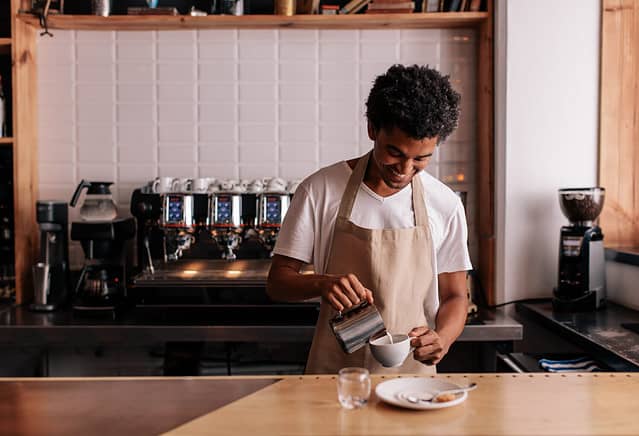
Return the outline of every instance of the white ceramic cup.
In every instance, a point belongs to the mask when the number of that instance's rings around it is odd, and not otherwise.
[[[276,177],[269,180],[267,185],[266,187],[266,191],[271,192],[285,192],[286,190],[286,181],[280,178]]]
[[[231,180],[232,185],[230,191],[230,192],[237,193],[242,193],[246,192],[246,186],[248,185],[248,181],[242,180]]]
[[[208,191],[208,193],[216,193],[220,191],[220,181],[213,179],[214,180],[213,182],[209,184]]]
[[[219,191],[226,192],[232,192],[235,185],[235,181],[230,179],[228,179],[220,181],[219,186]]]
[[[193,179],[189,178],[177,178],[179,179],[175,179],[172,189],[173,192],[191,192]]]
[[[247,192],[252,193],[261,193],[264,189],[264,185],[263,181],[259,179],[255,179],[250,182],[246,188]]]
[[[192,184],[192,191],[195,193],[205,193],[209,192],[209,186],[215,183],[215,179],[207,177],[203,177],[201,178],[197,178],[193,179]]]
[[[410,344],[411,338],[405,334],[392,334],[392,343],[387,335],[375,339],[371,339],[369,342],[371,353],[376,360],[385,367],[396,367],[402,365],[404,361],[414,349]]]
[[[172,177],[158,177],[152,182],[151,186],[152,192],[157,193],[164,193],[171,192],[175,183],[180,181]]]

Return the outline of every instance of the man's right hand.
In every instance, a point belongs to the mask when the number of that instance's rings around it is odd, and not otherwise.
[[[330,303],[333,308],[338,311],[342,311],[351,307],[359,303],[363,300],[367,300],[371,305],[373,302],[373,296],[371,291],[363,286],[355,274],[350,274],[334,276],[327,276],[326,281],[321,292],[323,298]]]

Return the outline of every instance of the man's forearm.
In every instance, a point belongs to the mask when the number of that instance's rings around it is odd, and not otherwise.
[[[467,316],[468,299],[465,294],[462,296],[453,296],[441,301],[436,321],[438,335],[446,341],[449,346],[453,343],[462,332],[464,328]]]
[[[302,274],[291,269],[285,268],[278,268],[270,272],[267,284],[267,293],[270,298],[277,301],[300,301],[322,296],[321,295],[322,284],[327,280],[325,276],[317,274]]]

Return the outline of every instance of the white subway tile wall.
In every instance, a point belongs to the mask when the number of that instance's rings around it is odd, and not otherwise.
[[[468,212],[471,235],[475,232],[476,191],[474,182],[476,162],[476,32],[470,29],[342,30],[288,29],[246,30],[224,30],[150,31],[55,31],[55,38],[38,39],[38,69],[40,198],[69,198],[81,178],[114,180],[113,192],[123,214],[127,214],[131,190],[158,176],[236,178],[278,176],[288,179],[302,178],[324,165],[362,154],[372,146],[366,132],[365,101],[373,80],[393,63],[428,64],[450,75],[455,88],[462,93],[462,114],[459,128],[437,152],[428,170],[455,189],[468,191]],[[472,236],[471,249],[476,249]]]

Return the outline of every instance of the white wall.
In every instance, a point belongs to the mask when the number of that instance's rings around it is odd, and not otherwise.
[[[462,93],[462,112],[459,128],[436,153],[427,170],[447,183],[463,173],[466,183],[451,182],[451,188],[468,191],[470,217],[475,207],[476,117],[476,32],[471,29],[405,29],[351,30],[276,29],[153,31],[54,31],[54,38],[38,38],[39,192],[42,199],[69,199],[80,179],[115,181],[113,191],[122,213],[127,213],[131,191],[158,176],[235,178],[247,179],[278,176],[288,179],[303,178],[321,166],[361,154],[372,147],[366,133],[365,102],[374,78],[394,63],[428,64],[451,76],[452,84]],[[77,246],[71,244],[71,260],[79,258]],[[71,219],[77,219],[77,210],[71,209]]]
[[[557,196],[557,188],[595,185],[597,181],[598,107],[599,72],[600,0],[497,0],[496,97],[497,215],[497,300],[504,301],[531,297],[550,296],[556,283],[559,230],[567,222],[560,211]]]
[[[639,292],[637,292],[637,283],[639,283],[639,267],[632,265],[611,261],[606,262],[606,274],[607,298],[611,301],[634,309],[639,311]]]
[[[305,177],[317,168],[367,151],[371,145],[366,133],[365,102],[374,78],[394,63],[430,64],[448,75],[463,96],[461,126],[438,151],[428,170],[443,179],[464,171],[467,180],[474,180],[476,33],[469,29],[293,30],[265,30],[139,31],[55,31],[55,37],[38,39],[38,79],[40,196],[66,198],[81,178],[113,180],[116,184],[117,199],[123,205],[129,201],[131,189],[158,176],[190,177],[247,178],[278,176],[290,179]]]

